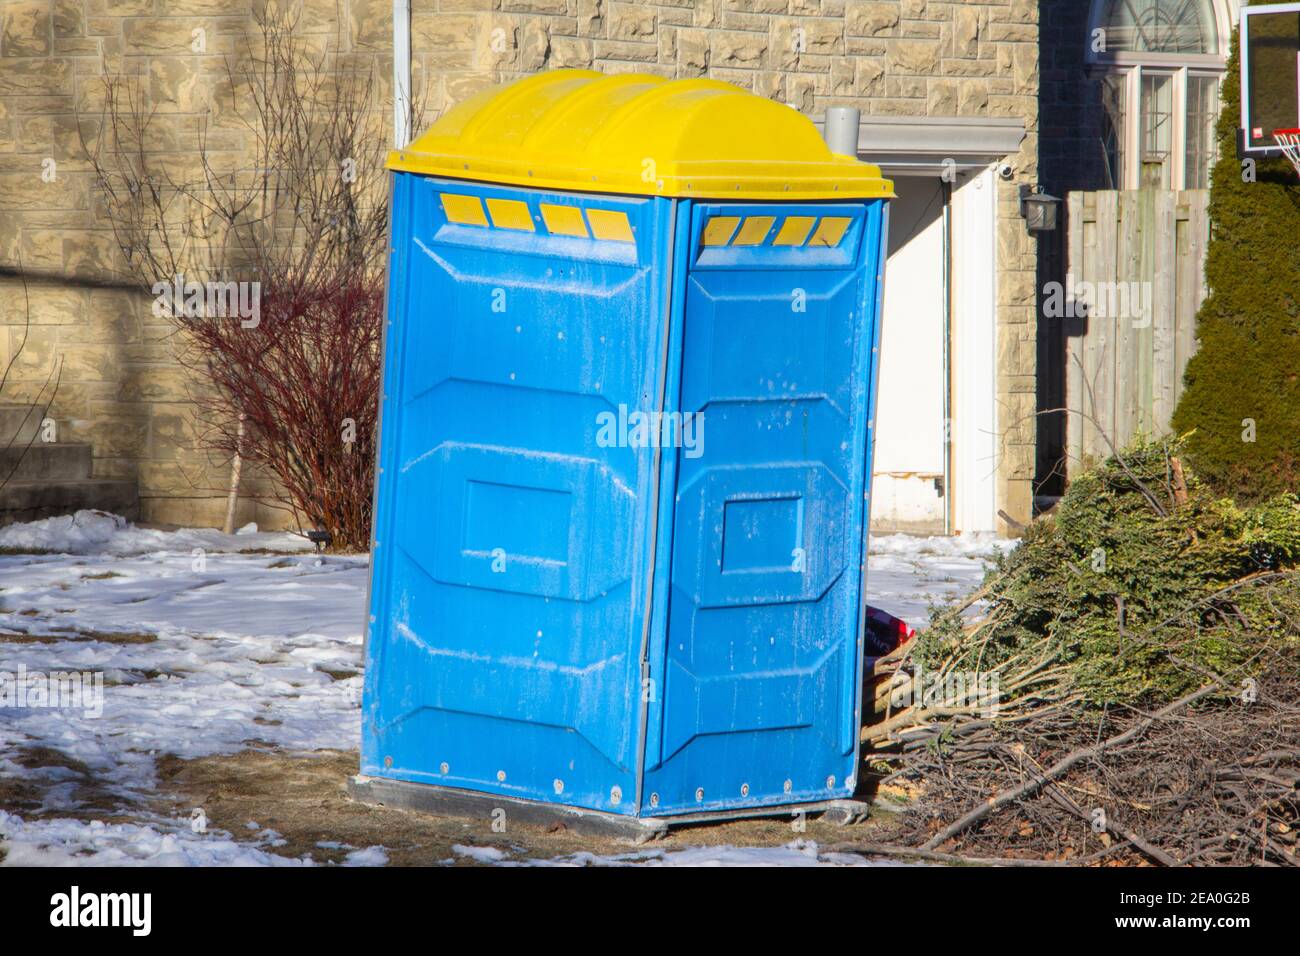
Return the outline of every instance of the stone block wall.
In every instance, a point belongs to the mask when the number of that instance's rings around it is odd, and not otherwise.
[[[1089,37],[1090,4],[1079,0],[1041,0],[1043,21],[1040,39],[1041,62],[1040,107],[1042,181],[1049,191],[1062,196],[1068,190],[1092,190],[1112,188],[1107,176],[1102,145],[1103,118],[1101,81],[1087,70],[1085,60]]]
[[[97,474],[139,477],[146,520],[213,525],[221,520],[224,469],[199,451],[190,397],[196,384],[176,363],[168,326],[151,317],[145,300],[112,284],[115,245],[81,150],[81,137],[101,119],[104,74],[129,73],[158,115],[159,148],[189,160],[240,33],[251,28],[251,0],[19,0],[3,4],[3,45],[0,49],[0,265],[0,348],[12,355],[23,331],[12,267],[47,277],[31,284],[32,328],[6,400],[37,388],[57,355],[64,357],[56,413],[69,435],[94,442]],[[413,0],[413,85],[429,119],[487,85],[544,70],[566,67],[726,80],[817,117],[829,106],[853,105],[870,115],[1022,117],[1029,132],[1014,163],[1017,181],[999,184],[998,403],[1003,428],[999,507],[1023,521],[1031,510],[1034,452],[1036,251],[1018,214],[1017,184],[1038,181],[1039,0],[495,0]],[[387,93],[391,67],[392,0],[302,0],[301,30],[351,53],[374,56]],[[240,518],[272,523],[276,514],[246,506]],[[41,178],[53,161],[55,181]]]

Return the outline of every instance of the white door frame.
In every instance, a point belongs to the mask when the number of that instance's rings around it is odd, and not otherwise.
[[[860,122],[858,158],[880,165],[885,175],[920,174],[955,176],[949,210],[951,216],[949,369],[951,390],[948,502],[952,531],[999,533],[997,512],[1001,446],[999,430],[997,305],[998,285],[998,165],[1019,150],[1026,134],[1023,121],[1016,118],[864,117]],[[942,281],[943,263],[935,263],[935,281]]]
[[[952,316],[951,347],[952,405],[951,438],[953,528],[956,533],[997,532],[997,488],[1000,453],[997,394],[997,278],[999,265],[997,251],[997,175],[993,165],[960,178],[952,195],[953,234],[952,251]]]

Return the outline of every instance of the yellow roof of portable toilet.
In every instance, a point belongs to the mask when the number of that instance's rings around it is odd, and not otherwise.
[[[609,76],[586,70],[561,70],[539,74],[481,92],[449,110],[407,148],[390,152],[388,168],[438,176],[553,189],[687,198],[804,199],[890,198],[894,195],[891,182],[882,178],[879,167],[830,152],[813,123],[796,110],[723,82],[705,79],[666,80],[652,75],[626,74]]]

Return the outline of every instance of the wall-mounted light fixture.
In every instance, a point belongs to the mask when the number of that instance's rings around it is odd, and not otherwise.
[[[1020,190],[1020,211],[1030,233],[1055,231],[1058,227],[1060,198],[1047,194],[1041,185],[1021,185]]]

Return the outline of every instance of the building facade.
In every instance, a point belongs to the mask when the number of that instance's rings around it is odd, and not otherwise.
[[[1212,11],[1215,40],[1174,63],[1141,49],[1143,15],[1160,17],[1156,0],[1134,0],[1138,21],[1125,28],[1104,0],[890,0],[414,0],[411,21],[413,87],[429,118],[486,86],[544,70],[578,68],[724,80],[782,102],[819,122],[829,106],[852,106],[862,111],[859,153],[895,179],[873,511],[876,528],[930,532],[1013,531],[1032,515],[1038,443],[1040,248],[1021,215],[1020,188],[1042,186],[1060,196],[1123,174],[1147,129],[1144,117],[1169,114],[1170,177],[1199,177],[1207,142],[1197,132],[1215,106],[1207,77],[1219,71],[1233,13],[1225,0],[1181,4]],[[96,475],[137,479],[146,521],[214,525],[224,515],[224,470],[201,451],[187,375],[175,361],[170,325],[151,316],[148,301],[113,286],[114,238],[96,196],[80,140],[102,111],[104,76],[132,75],[158,116],[159,147],[184,163],[252,9],[246,0],[21,0],[5,4],[0,70],[0,260],[4,265],[0,342],[13,355],[25,320],[13,269],[30,274],[31,329],[8,386],[23,401],[61,356],[63,371],[53,414],[66,436],[93,444]],[[302,0],[301,31],[346,53],[376,57],[386,77],[391,71],[393,25],[391,0]],[[1121,44],[1094,54],[1091,31],[1101,21]],[[244,501],[238,518],[273,525],[278,515]],[[1128,96],[1119,113],[1103,109],[1105,91]],[[41,178],[52,159],[58,179]]]
[[[1076,280],[1139,282],[1148,298],[1147,312],[1136,322],[1063,320],[1040,309],[1038,343],[1039,408],[1036,488],[1049,502],[1088,455],[1104,454],[1111,440],[1121,445],[1138,432],[1164,431],[1182,388],[1182,371],[1195,346],[1195,312],[1204,294],[1203,258],[1209,227],[1207,211],[1210,169],[1218,157],[1214,130],[1221,106],[1219,94],[1242,4],[1237,0],[1042,0],[1040,39],[1040,183],[1064,202],[1064,228],[1039,240],[1039,289]],[[1158,222],[1145,228],[1140,219],[1153,211]]]

